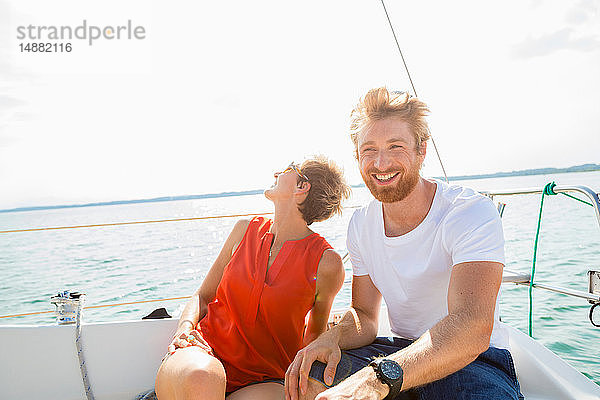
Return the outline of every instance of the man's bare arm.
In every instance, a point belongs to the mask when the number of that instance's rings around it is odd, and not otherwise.
[[[403,388],[406,389],[422,385],[442,378],[463,368],[477,358],[479,354],[488,349],[494,322],[495,305],[502,278],[503,264],[491,262],[468,262],[453,266],[448,292],[448,308],[449,314],[418,339],[415,343],[391,357],[401,364],[405,372]]]
[[[340,322],[330,331],[340,337],[336,342],[341,349],[348,349],[355,348],[367,345],[373,342],[377,335],[378,329],[379,314],[381,303],[381,295],[368,275],[362,276],[353,276],[352,287],[352,295],[351,308],[345,314]]]
[[[488,348],[494,321],[494,314],[496,299],[501,282],[503,265],[495,262],[469,262],[459,264],[453,267],[448,293],[448,308],[449,314],[424,334],[410,346],[387,357],[398,362],[404,370],[403,390],[433,382],[461,369],[476,359],[478,355]],[[377,379],[372,367],[366,367],[336,386],[322,393],[316,399],[337,399],[344,393],[351,393],[359,387],[373,387],[374,397],[368,398],[380,398],[388,394],[388,387]]]

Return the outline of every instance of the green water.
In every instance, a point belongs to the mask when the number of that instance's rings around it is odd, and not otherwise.
[[[61,290],[76,290],[87,293],[87,305],[107,304],[190,295],[200,284],[236,219],[226,218],[213,220],[6,234],[0,237],[0,315],[50,310],[49,297]],[[587,292],[587,269],[600,269],[600,229],[592,208],[563,196],[546,198],[539,247],[536,281]],[[0,230],[52,226],[76,225],[271,211],[270,204],[260,195],[237,197],[24,212],[0,214]],[[535,289],[533,299],[534,337],[596,383],[600,383],[600,357],[595,346],[600,340],[600,328],[593,327],[588,320],[589,304],[584,300]],[[529,273],[533,251],[533,243],[539,210],[540,194],[515,197],[496,198],[508,204],[503,217],[506,245],[507,268]],[[492,190],[542,186],[553,180],[560,184],[583,184],[600,192],[600,172],[500,178],[459,182],[480,190]],[[137,320],[159,306],[165,306],[173,316],[182,311],[183,300],[86,310],[85,321]],[[502,287],[501,318],[505,322],[527,333],[528,293],[526,288],[507,283]],[[346,227],[353,210],[348,208],[341,217],[313,225],[341,254],[345,254]],[[0,324],[47,324],[55,322],[50,314],[0,320]],[[365,204],[371,197],[366,189],[355,189],[349,205]],[[334,308],[348,306],[350,299],[350,286],[345,286],[337,297]],[[347,280],[351,280],[351,266],[346,264]]]

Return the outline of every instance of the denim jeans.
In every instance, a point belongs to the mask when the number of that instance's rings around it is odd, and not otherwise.
[[[464,368],[446,377],[423,386],[404,391],[394,399],[401,400],[448,400],[453,399],[474,400],[478,399],[487,400],[523,399],[517,379],[512,358],[508,350],[490,347],[475,360]],[[333,386],[368,365],[373,358],[392,354],[412,343],[410,340],[393,337],[379,337],[370,345],[356,349],[342,351],[342,356],[336,370]],[[323,378],[325,365],[317,360],[312,366],[309,376],[325,385]]]

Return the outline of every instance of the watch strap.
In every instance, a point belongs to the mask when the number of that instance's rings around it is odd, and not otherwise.
[[[377,378],[383,383],[389,386],[389,392],[385,399],[392,399],[400,393],[403,382],[403,372],[401,367],[396,361],[388,359],[374,359],[368,364],[374,368]],[[383,361],[391,362],[397,365],[400,370],[400,376],[397,380],[393,380],[387,377],[382,373],[380,365]]]

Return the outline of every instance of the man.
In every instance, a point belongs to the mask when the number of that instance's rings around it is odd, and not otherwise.
[[[353,268],[352,304],[342,321],[299,352],[286,372],[286,398],[290,400],[303,399],[414,399],[517,399],[521,396],[508,346],[507,333],[498,318],[498,293],[501,282],[504,259],[504,241],[500,218],[490,200],[472,190],[421,177],[419,172],[427,151],[428,129],[425,117],[429,111],[424,103],[404,93],[390,93],[384,88],[370,90],[352,112],[351,133],[362,178],[375,198],[370,204],[354,213],[348,229],[347,244]],[[398,338],[376,338],[382,296],[386,303],[392,331]]]

